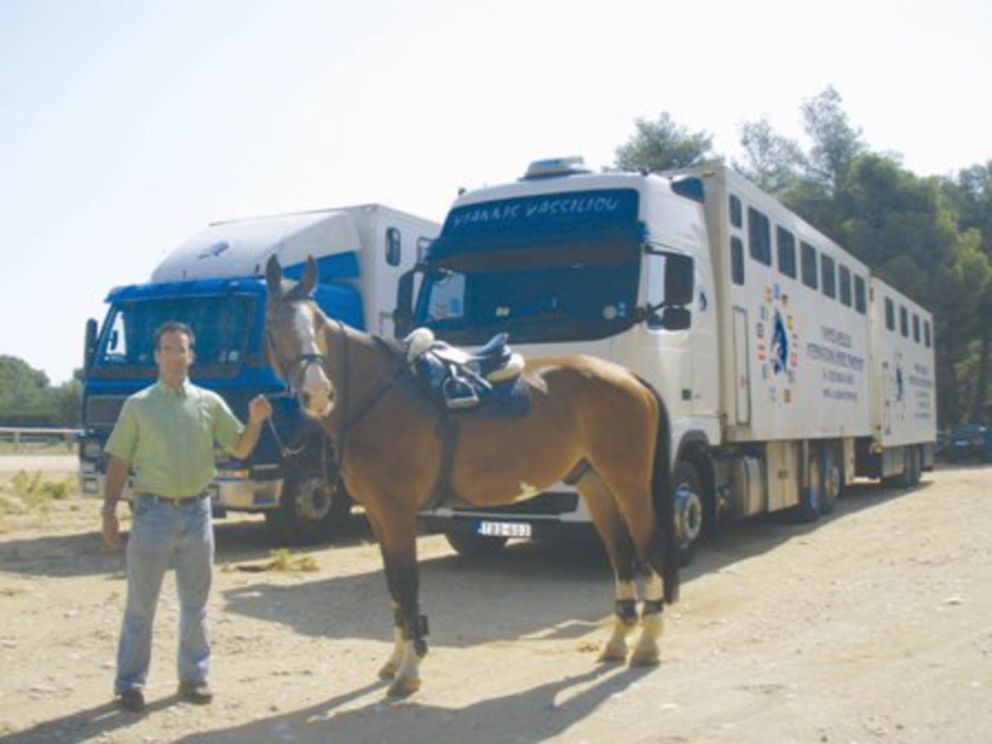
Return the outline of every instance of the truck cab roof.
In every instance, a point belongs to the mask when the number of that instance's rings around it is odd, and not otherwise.
[[[354,218],[347,209],[332,209],[215,223],[197,233],[166,257],[153,272],[151,281],[157,283],[218,278],[263,276],[267,259],[276,254],[284,268],[301,266],[308,255],[313,255],[320,265],[322,278],[329,272],[336,278],[357,277],[359,268],[356,259],[349,263],[344,257],[360,251],[362,244]],[[332,272],[325,271],[329,262],[334,264]],[[341,257],[336,260],[328,261],[332,256]]]

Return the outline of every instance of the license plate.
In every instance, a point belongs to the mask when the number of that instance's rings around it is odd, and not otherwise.
[[[531,525],[527,523],[504,522],[492,521],[479,521],[477,528],[477,533],[482,536],[516,538],[527,538],[531,537]]]

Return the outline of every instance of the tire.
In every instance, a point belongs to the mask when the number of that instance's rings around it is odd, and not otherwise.
[[[818,448],[810,447],[809,454],[809,460],[807,465],[810,477],[808,487],[800,486],[800,492],[799,503],[792,510],[791,515],[794,522],[802,524],[815,522],[824,511],[824,497],[823,478],[824,470],[821,456]],[[828,507],[832,510],[833,506]]]
[[[693,561],[698,541],[711,526],[707,524],[703,487],[697,468],[690,461],[680,460],[676,462],[673,475],[674,500],[676,531],[679,538],[679,558],[682,566],[687,566]]]
[[[914,466],[912,476],[912,484],[914,487],[919,485],[922,479],[923,467],[923,453],[920,447],[914,445],[912,449],[913,453],[913,460]]]
[[[906,446],[903,453],[903,470],[901,475],[897,479],[898,486],[905,489],[912,488],[915,484],[914,478],[917,467],[916,463],[917,457],[914,447]]]
[[[281,544],[304,544],[322,541],[340,533],[349,520],[352,501],[343,486],[332,492],[334,486],[328,484],[318,475],[295,475],[288,475],[284,484],[282,497],[278,508],[266,512],[266,524],[274,541]]]
[[[444,533],[449,544],[458,554],[468,557],[481,557],[494,555],[500,553],[505,547],[508,541],[507,537],[488,537],[465,531],[452,531]]]
[[[842,497],[844,480],[843,471],[837,457],[836,451],[832,448],[825,448],[818,459],[821,476],[820,481],[822,485],[822,490],[819,511],[819,515],[827,515],[833,512],[838,498]]]

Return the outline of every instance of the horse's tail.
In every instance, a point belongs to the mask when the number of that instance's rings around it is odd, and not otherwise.
[[[663,557],[662,577],[664,585],[664,599],[667,604],[672,604],[679,599],[680,569],[679,540],[676,525],[673,481],[670,455],[671,443],[668,411],[659,393],[650,383],[641,379],[642,384],[651,391],[658,405],[657,429],[652,476],[653,501],[657,519],[664,543],[662,547]]]

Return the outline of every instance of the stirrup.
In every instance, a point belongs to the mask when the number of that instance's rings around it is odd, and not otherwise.
[[[449,408],[456,409],[470,408],[479,405],[480,400],[478,395],[475,390],[468,385],[460,382],[454,377],[450,377],[442,384],[442,394],[446,404]]]

